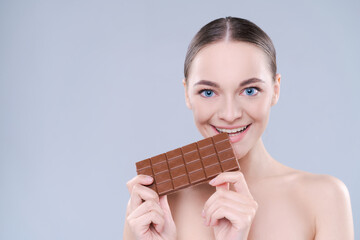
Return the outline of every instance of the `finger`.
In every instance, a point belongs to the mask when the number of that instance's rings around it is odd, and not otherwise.
[[[143,175],[138,175],[136,176],[127,182],[127,187],[130,194],[131,194],[133,188],[135,184],[149,185],[153,182],[153,178],[151,176]]]
[[[225,200],[221,200],[223,201],[220,203],[216,203],[210,206],[205,212],[205,223],[208,224],[210,223],[213,215],[216,212],[220,209],[224,208],[232,210],[234,212],[243,213],[241,214],[250,215],[255,215],[256,211],[257,210],[253,207],[248,205],[243,205],[231,200],[227,200],[229,199]],[[227,217],[227,215],[224,216]]]
[[[216,189],[217,191],[222,190],[229,190],[230,188],[229,189],[230,184],[228,183],[222,183],[224,184],[220,184],[216,186]]]
[[[211,214],[209,218],[209,220],[206,225],[209,226],[214,226],[218,224],[218,221],[224,218],[225,218],[231,222],[232,221],[228,218],[232,218],[233,217],[229,214],[239,215],[235,213],[237,211],[232,210],[231,212],[231,209],[225,206],[221,206],[221,207],[216,209],[216,211]]]
[[[128,220],[130,227],[136,230],[134,232],[144,233],[149,230],[151,222],[154,226],[156,230],[160,233],[163,229],[165,221],[164,220],[163,216],[161,216],[158,212],[154,211],[150,211],[136,218],[130,218],[130,216]]]
[[[225,218],[231,222],[232,227],[239,230],[250,226],[253,218],[254,217],[250,214],[244,214],[240,212],[225,206],[222,206],[222,207],[218,209],[213,213],[211,217],[211,221],[209,222],[209,226],[214,226],[218,224],[219,220]]]
[[[210,204],[206,202],[206,205],[204,209],[205,219],[205,224],[207,225],[210,223],[213,213],[217,211],[220,208],[225,207],[241,213],[244,214],[251,214],[255,215],[257,209],[256,205],[251,202],[255,202],[253,201],[249,201],[245,204],[244,204],[236,198],[232,199],[233,198],[226,198],[226,196],[222,196],[218,194],[211,200],[213,200]],[[231,193],[231,191],[228,192]]]
[[[132,190],[130,201],[130,211],[134,210],[136,208],[141,205],[144,199],[144,201],[149,200],[154,200],[155,202],[159,202],[159,198],[156,192],[153,190],[149,188],[139,184],[135,184]]]
[[[160,205],[163,210],[167,212],[171,212],[168,202],[167,197],[167,195],[163,195],[165,196],[161,196],[159,199]]]
[[[211,195],[204,205],[204,210],[208,209],[209,207],[215,203],[219,202],[220,204],[223,200],[227,199],[231,200],[239,204],[246,205],[244,206],[256,207],[257,204],[256,203],[253,199],[240,193],[228,190],[218,190],[213,194]]]
[[[224,172],[220,174],[208,183],[213,186],[217,186],[227,182],[227,183],[231,183],[234,185],[235,191],[252,197],[252,196],[246,183],[246,181],[243,174],[239,171],[236,171],[232,172]]]
[[[159,204],[152,200],[148,200],[143,203],[132,212],[129,216],[129,217],[133,218],[137,218],[141,216],[142,215],[146,214],[147,212],[154,211],[158,212],[161,216],[164,216],[164,212],[161,208]]]
[[[168,202],[167,195],[163,195],[165,196],[161,196],[159,200],[160,202],[160,206],[161,208],[164,212],[164,216],[167,222],[173,222],[173,220],[170,207]]]

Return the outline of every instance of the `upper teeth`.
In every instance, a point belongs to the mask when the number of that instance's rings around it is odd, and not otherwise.
[[[233,133],[241,131],[245,129],[246,129],[247,126],[245,126],[245,127],[233,129],[226,129],[216,128],[218,131],[222,133],[222,132],[229,133]]]

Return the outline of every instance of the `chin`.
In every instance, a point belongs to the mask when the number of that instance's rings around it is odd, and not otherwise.
[[[237,148],[234,146],[233,147],[234,153],[236,157],[238,160],[241,159],[247,155],[249,151],[244,151],[243,149],[241,150]]]

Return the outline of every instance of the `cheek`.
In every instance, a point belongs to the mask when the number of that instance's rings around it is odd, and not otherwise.
[[[204,107],[197,106],[193,108],[194,119],[195,119],[197,123],[202,123],[206,122],[209,118],[209,111],[206,111]]]
[[[256,97],[252,98],[248,97],[243,97],[239,103],[238,101],[238,105],[241,110],[242,110],[244,118],[249,117],[255,121],[256,122],[261,122],[268,113],[269,111],[269,103],[268,99],[269,99],[268,95],[266,93]]]
[[[257,102],[252,103],[254,104],[249,105],[248,111],[247,111],[250,116],[257,122],[261,124],[266,124],[268,120],[270,111],[270,105],[269,101],[265,100],[261,100]]]
[[[199,99],[196,99],[196,100],[192,102],[192,108],[194,117],[196,124],[203,124],[208,122],[210,120],[213,115],[215,111],[215,109],[214,105],[209,104],[205,104],[204,102]]]

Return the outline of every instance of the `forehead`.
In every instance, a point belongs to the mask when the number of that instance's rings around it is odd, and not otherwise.
[[[272,77],[270,73],[266,54],[258,47],[250,43],[229,41],[223,41],[217,43],[211,44],[203,48],[195,57],[192,63],[189,78],[192,83],[192,79],[198,80],[203,79],[214,81],[223,81],[226,79],[229,81],[237,81],[255,77],[265,80]]]

